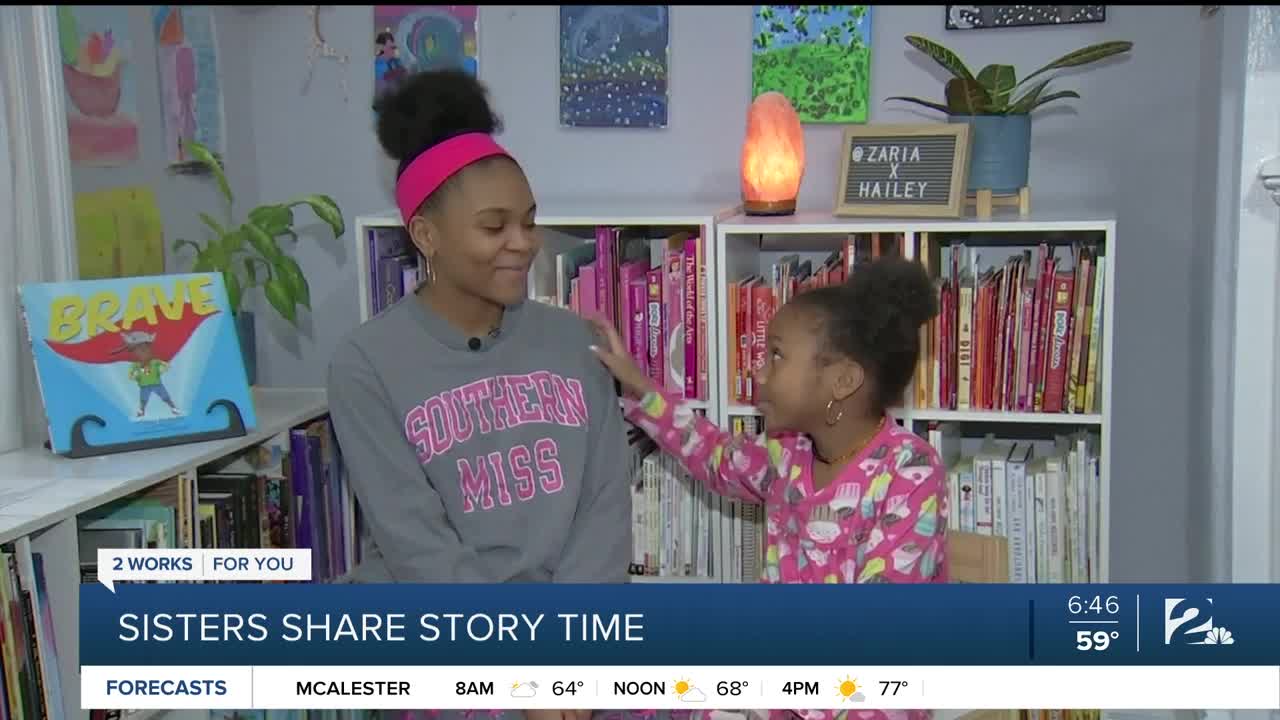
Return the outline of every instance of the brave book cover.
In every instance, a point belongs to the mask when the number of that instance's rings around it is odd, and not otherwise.
[[[215,272],[32,284],[20,286],[20,296],[49,430],[51,448],[56,454],[79,457],[240,436],[256,427],[256,417],[234,320],[222,276]]]

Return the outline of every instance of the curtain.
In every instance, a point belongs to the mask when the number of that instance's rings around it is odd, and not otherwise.
[[[4,48],[5,63],[0,64],[0,453],[40,443],[46,439],[42,409],[16,289],[22,283],[75,278],[75,249],[70,166],[54,6],[0,6],[0,47]]]

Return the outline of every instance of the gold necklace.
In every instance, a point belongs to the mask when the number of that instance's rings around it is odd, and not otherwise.
[[[815,457],[820,461],[829,466],[835,467],[841,465],[864,450],[880,433],[888,419],[886,415],[880,422],[869,436],[863,441],[857,444],[850,450],[833,460],[827,461],[821,454],[817,452],[816,446],[814,451]]]

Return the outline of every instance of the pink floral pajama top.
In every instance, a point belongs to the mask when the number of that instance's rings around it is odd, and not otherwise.
[[[800,434],[732,435],[697,413],[679,397],[656,389],[637,401],[624,400],[625,417],[646,432],[665,451],[682,459],[687,471],[720,495],[766,506],[767,542],[761,581],[767,583],[948,583],[945,537],[947,513],[946,470],[931,444],[890,420],[829,486],[815,490],[813,474],[814,453],[810,439]],[[810,720],[829,720],[847,714],[848,718],[917,718],[930,716],[924,711],[797,711],[772,711],[771,720],[797,716]]]

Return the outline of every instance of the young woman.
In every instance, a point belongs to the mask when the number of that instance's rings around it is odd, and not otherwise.
[[[399,161],[395,197],[409,235],[430,269],[424,285],[349,334],[333,353],[328,380],[329,411],[372,544],[348,579],[357,582],[459,583],[546,582],[625,582],[631,551],[631,512],[624,426],[612,377],[588,349],[593,341],[589,324],[569,312],[527,299],[527,275],[539,247],[533,193],[519,164],[491,137],[499,125],[480,83],[462,71],[432,71],[411,76],[377,101],[377,133],[384,150]]]

